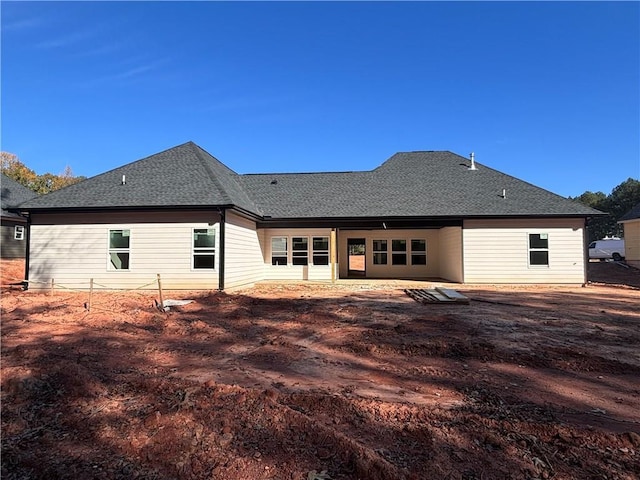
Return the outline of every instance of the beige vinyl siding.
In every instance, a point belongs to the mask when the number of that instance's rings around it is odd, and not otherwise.
[[[440,266],[439,277],[454,282],[463,282],[464,278],[463,274],[462,245],[462,229],[459,227],[445,227],[439,230],[439,242],[440,248],[439,252],[440,260],[439,264]]]
[[[261,243],[264,254],[264,278],[270,280],[331,280],[331,265],[312,265],[312,237],[330,237],[331,230],[328,228],[311,229],[264,229],[262,233]],[[309,265],[304,266],[291,264],[291,237],[309,237]],[[271,239],[274,237],[288,237],[288,253],[289,257],[287,265],[271,265]]]
[[[623,222],[625,246],[625,260],[631,265],[640,268],[640,218]]]
[[[440,266],[440,240],[438,230],[432,229],[388,230],[339,230],[338,250],[339,272],[340,278],[348,277],[347,239],[352,238],[364,238],[366,245],[366,255],[365,262],[366,277],[371,278],[433,278],[439,276]],[[392,265],[391,254],[392,256],[391,243],[392,239],[403,239],[407,241],[407,265]],[[412,239],[426,239],[426,265],[411,265],[411,258],[410,245]],[[384,265],[373,265],[373,240],[388,240],[388,263]]]
[[[517,219],[515,220],[465,220],[463,229],[464,267],[464,283],[514,283],[581,284],[585,282],[585,247],[583,237],[584,219]],[[529,234],[548,233],[549,266],[529,265]]]
[[[225,235],[225,283],[224,288],[228,289],[252,284],[264,279],[264,262],[258,234],[256,228],[255,222],[241,217],[229,211],[226,216]]]
[[[52,278],[58,286],[78,289],[87,289],[92,278],[96,288],[123,289],[143,288],[157,289],[157,274],[161,275],[163,289],[216,289],[218,284],[219,242],[219,216],[209,213],[187,212],[179,214],[117,214],[110,217],[123,222],[103,224],[89,223],[91,215],[36,216],[32,225],[29,278],[31,282],[30,289],[47,288]],[[193,245],[193,228],[216,228],[215,270],[192,269]],[[130,269],[126,271],[109,270],[109,230],[128,229],[130,233]],[[67,221],[63,224],[55,224],[63,219]],[[152,223],[161,218],[163,223]]]

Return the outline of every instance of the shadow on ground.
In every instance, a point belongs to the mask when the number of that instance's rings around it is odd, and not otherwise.
[[[599,309],[593,309],[594,291],[505,292],[489,289],[469,290],[472,306],[421,306],[399,292],[352,291],[344,293],[292,286],[273,296],[273,292],[213,293],[195,297],[193,303],[164,314],[152,308],[152,296],[99,294],[91,314],[83,310],[84,296],[72,294],[47,295],[10,292],[2,298],[2,477],[12,479],[41,478],[144,478],[307,479],[310,471],[327,471],[332,479],[632,478],[640,468],[637,404],[640,397],[640,338],[634,292],[614,289],[597,297]]]

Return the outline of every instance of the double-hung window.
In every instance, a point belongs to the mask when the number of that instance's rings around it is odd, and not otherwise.
[[[193,240],[192,244],[193,252],[193,269],[215,269],[215,243],[216,233],[214,228],[193,228]]]
[[[548,233],[538,233],[536,234],[529,234],[529,266],[549,266],[549,254]]]
[[[287,265],[288,254],[287,245],[287,237],[272,237],[271,242],[271,261],[272,265]]]
[[[426,240],[422,239],[411,239],[411,265],[426,265]]]
[[[292,265],[308,265],[309,249],[308,241],[308,237],[292,237]]]
[[[407,265],[407,243],[406,239],[392,239],[392,265]]]
[[[25,236],[24,237],[25,227],[23,226],[16,225],[14,229],[14,239],[17,240],[24,240]]]
[[[387,240],[373,240],[373,265],[386,265],[388,261],[387,244]]]
[[[129,270],[130,266],[130,229],[114,229],[109,231],[109,268],[112,270]]]
[[[312,239],[313,255],[312,259],[313,265],[329,265],[329,237],[313,237]]]

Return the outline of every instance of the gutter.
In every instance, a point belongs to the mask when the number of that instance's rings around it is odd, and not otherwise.
[[[157,206],[134,206],[112,207],[105,206],[99,207],[64,207],[34,208],[24,207],[10,210],[21,213],[29,213],[46,214],[61,213],[65,214],[70,213],[99,213],[103,212],[116,213],[125,212],[123,213],[157,211],[209,211],[213,208],[232,208],[235,206],[231,204],[217,205],[179,205]]]

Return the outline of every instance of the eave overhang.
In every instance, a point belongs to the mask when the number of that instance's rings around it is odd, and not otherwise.
[[[146,212],[158,211],[165,212],[192,211],[209,211],[232,210],[237,212],[243,216],[256,220],[262,219],[259,215],[231,204],[226,204],[222,205],[179,205],[151,206],[122,206],[116,207],[104,206],[51,208],[53,207],[41,208],[15,208],[10,210],[22,215],[37,214],[55,214],[88,213],[123,213]]]
[[[606,216],[607,213],[600,212],[589,214],[521,214],[487,215],[393,216],[365,217],[284,217],[274,218],[267,215],[262,216],[232,204],[222,205],[173,205],[121,206],[117,207],[109,206],[90,207],[36,208],[13,208],[9,210],[21,215],[37,214],[110,213],[126,213],[159,211],[166,212],[191,211],[213,211],[230,210],[256,222],[258,228],[349,228],[353,229],[416,228],[440,228],[450,226],[462,226],[464,220],[518,219],[565,218],[582,218],[586,220],[590,218]]]
[[[439,228],[451,226],[462,226],[464,220],[478,219],[491,220],[519,219],[562,218],[582,218],[586,220],[590,216],[582,214],[552,214],[542,215],[529,214],[525,215],[479,215],[457,216],[408,216],[404,217],[392,216],[370,217],[346,217],[324,218],[273,218],[266,216],[256,224],[258,228],[304,228],[308,227],[329,228],[370,229],[415,228]]]

